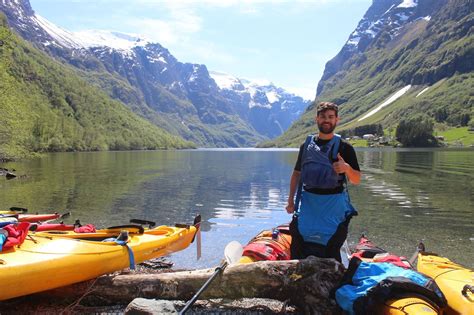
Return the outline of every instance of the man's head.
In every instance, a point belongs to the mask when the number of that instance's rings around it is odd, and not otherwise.
[[[318,115],[322,112],[324,112],[328,110],[332,110],[335,112],[335,116],[338,117],[338,105],[334,103],[330,102],[320,102],[317,107],[317,115]]]
[[[336,126],[339,121],[338,112],[338,107],[336,104],[329,102],[322,102],[318,104],[317,109],[316,122],[318,126],[319,132],[325,134],[329,134],[333,133]]]

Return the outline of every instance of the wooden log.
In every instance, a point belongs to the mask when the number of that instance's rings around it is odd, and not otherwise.
[[[340,281],[344,270],[343,266],[335,260],[310,257],[303,260],[275,261],[264,261],[255,263],[230,265],[201,295],[200,299],[224,298],[229,299],[252,298],[268,298],[287,301],[297,306],[300,311],[309,314],[324,314],[335,313],[338,309],[330,298],[330,292]],[[35,295],[40,298],[59,298],[69,301],[82,298],[86,295],[90,297],[88,304],[121,304],[128,303],[137,297],[158,299],[179,300],[189,300],[193,295],[213,273],[214,269],[200,270],[153,274],[127,274],[103,276],[91,281],[84,282],[38,294]]]

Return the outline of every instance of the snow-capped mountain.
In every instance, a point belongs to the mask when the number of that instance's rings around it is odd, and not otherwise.
[[[10,26],[24,38],[43,50],[91,74],[86,76],[91,82],[104,88],[110,96],[120,100],[145,117],[154,116],[150,120],[161,125],[165,128],[201,145],[224,146],[249,146],[267,137],[281,134],[307,105],[305,101],[271,85],[265,88],[247,83],[243,86],[249,96],[235,94],[235,89],[229,90],[219,87],[209,73],[205,65],[179,62],[166,48],[157,43],[153,43],[138,35],[96,30],[76,32],[70,32],[57,26],[35,13],[28,0],[0,0],[0,10],[6,14]],[[258,108],[265,109],[256,119],[253,113]],[[284,118],[275,118],[275,114]],[[163,118],[156,119],[156,114]],[[279,128],[272,127],[276,123]],[[151,116],[150,111],[156,113]]]
[[[210,72],[211,76],[217,84],[221,93],[224,97],[232,102],[233,107],[237,109],[240,116],[249,121],[254,128],[261,133],[271,138],[281,134],[300,116],[309,105],[310,101],[288,92],[281,88],[277,87],[271,82],[259,80],[255,81],[244,79],[240,79],[231,75],[220,72]]]
[[[368,10],[356,28],[350,35],[346,43],[338,54],[334,58],[327,62],[324,73],[318,85],[317,91],[317,95],[320,95],[325,86],[325,81],[334,75],[342,68],[343,64],[355,55],[362,53],[373,43],[379,40],[387,42],[395,38],[400,32],[404,26],[419,19],[424,19],[430,21],[432,13],[437,11],[440,6],[447,1],[431,0],[374,0],[372,5]]]
[[[94,30],[78,32],[70,32],[61,28],[34,12],[28,0],[0,0],[0,9],[6,14],[9,24],[26,39],[37,44],[41,44],[45,46],[54,46],[58,48],[69,49],[84,49],[84,48],[105,46],[117,49],[127,50],[136,46],[145,45],[149,42],[138,35],[123,34],[119,32],[101,31]]]

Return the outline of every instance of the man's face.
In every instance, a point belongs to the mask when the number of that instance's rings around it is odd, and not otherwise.
[[[319,131],[322,133],[327,134],[331,134],[334,130],[336,126],[339,121],[339,119],[336,115],[335,111],[331,109],[329,109],[319,113],[316,117],[316,122],[318,126]]]

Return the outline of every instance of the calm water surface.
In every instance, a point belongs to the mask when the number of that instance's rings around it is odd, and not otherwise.
[[[225,245],[233,239],[245,244],[260,231],[291,220],[285,209],[289,180],[297,155],[295,150],[252,150],[137,151],[133,152],[61,153],[48,155],[41,159],[4,164],[0,166],[17,169],[17,174],[27,174],[25,178],[8,181],[0,177],[0,210],[15,206],[28,207],[32,212],[51,210],[74,213],[69,222],[78,217],[83,223],[93,223],[100,227],[127,223],[130,218],[153,220],[160,224],[191,223],[196,212],[203,215],[203,257],[196,262],[194,245],[184,251],[170,256],[177,268],[199,268],[216,266],[222,258]],[[363,174],[361,186],[350,186],[351,199],[360,213],[351,223],[349,243],[354,245],[361,233],[365,233],[377,244],[397,254],[410,256],[421,239],[429,251],[439,253],[470,267],[474,267],[474,196],[473,192],[474,150],[365,150],[356,151]]]

